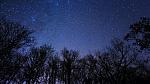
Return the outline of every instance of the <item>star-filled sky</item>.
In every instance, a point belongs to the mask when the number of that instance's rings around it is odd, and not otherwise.
[[[26,26],[35,30],[34,36],[36,37],[37,41],[37,45],[41,45],[47,43],[51,44],[56,48],[54,49],[59,50],[65,47],[66,47],[70,49],[75,49],[80,50],[81,53],[86,53],[91,50],[103,49],[103,48],[109,44],[110,44],[110,40],[115,37],[123,37],[125,34],[129,29],[129,25],[133,23],[139,19],[139,18],[144,16],[149,17],[150,15],[150,0],[0,0],[0,16],[5,16],[10,19],[18,22]]]

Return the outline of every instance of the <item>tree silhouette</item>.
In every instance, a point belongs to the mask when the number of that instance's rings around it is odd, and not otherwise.
[[[10,79],[14,77],[15,75],[14,73],[18,71],[19,68],[20,70],[20,66],[14,62],[16,62],[16,58],[15,60],[14,58],[17,53],[17,50],[22,47],[24,47],[32,44],[33,40],[34,41],[32,37],[31,38],[32,31],[31,31],[25,27],[21,25],[18,23],[12,22],[5,19],[0,19],[0,82],[5,83],[7,80],[7,82],[11,80]]]
[[[62,80],[63,80],[65,84],[72,84],[73,82],[72,78],[73,80],[73,74],[75,67],[75,65],[79,56],[79,55],[78,51],[68,50],[65,48],[62,50],[62,54],[63,60],[62,59],[61,70],[62,68],[61,72],[62,76],[61,74],[62,78]]]
[[[128,79],[132,74],[132,78],[133,77],[132,73],[129,72],[132,67],[132,66],[137,67],[134,63],[136,62],[137,56],[138,55],[136,51],[131,47],[127,45],[122,41],[118,39],[116,39],[112,41],[112,45],[108,50],[107,52],[103,53],[102,54],[98,52],[97,54],[96,52],[97,58],[97,63],[98,67],[96,68],[98,68],[97,72],[99,79],[101,79],[100,83],[101,82],[103,84],[130,84],[132,80]]]
[[[47,57],[48,61],[47,60],[46,74],[46,78],[47,78],[46,82],[49,84],[55,84],[57,80],[59,77],[58,78],[59,73],[60,61],[60,59],[57,54],[56,55],[52,49],[51,51],[48,55],[48,59]]]
[[[69,50],[65,48],[59,53],[55,52],[52,46],[46,45],[41,46],[37,47],[38,46],[33,46],[29,47],[25,54],[19,50],[34,43],[34,39],[32,36],[32,31],[18,23],[12,22],[5,19],[0,19],[0,83],[3,84],[24,84],[22,83],[29,84],[58,84],[56,83],[65,84],[142,84],[140,83],[149,84],[150,82],[149,59],[145,55],[145,54],[138,51],[137,47],[133,45],[139,46],[142,49],[150,49],[150,19],[142,17],[140,21],[130,26],[131,31],[125,36],[125,39],[132,42],[135,45],[126,43],[126,41],[119,39],[113,39],[111,42],[111,46],[107,48],[105,52],[97,51],[98,52],[88,54],[84,56],[80,57],[79,52],[74,50]],[[141,58],[141,55],[144,55],[145,59]]]
[[[52,49],[50,46],[44,45],[45,46],[41,46],[38,48],[39,47],[33,48],[31,48],[31,51],[28,57],[28,59],[26,63],[26,65],[24,69],[24,76],[25,80],[28,84],[32,83],[30,84],[39,83],[42,81],[42,77],[44,77],[45,72],[46,68],[46,64],[48,57],[53,50]]]
[[[130,31],[125,37],[126,40],[128,40],[132,41],[134,45],[136,45],[140,46],[141,49],[149,49],[150,47],[150,19],[145,17],[143,17],[140,19],[141,20],[135,23],[130,26]]]
[[[137,60],[137,64],[138,68],[135,69],[137,69],[137,73],[135,73],[137,78],[135,79],[138,80],[137,84],[142,83],[140,82],[147,81],[144,83],[148,82],[146,83],[150,83],[150,81],[148,81],[150,78],[149,73],[150,75],[150,72],[148,68],[150,67],[148,66],[150,61],[149,60],[150,43],[150,18],[145,17],[141,17],[139,21],[135,23],[130,26],[130,32],[125,36],[125,40],[126,40],[130,43],[131,41],[132,45],[130,46],[136,46],[136,49],[140,50],[138,51],[143,51],[141,52],[143,53],[139,52],[141,57],[139,57],[141,58]],[[148,54],[147,52],[148,50]]]
[[[96,72],[95,74],[96,70],[96,66],[97,60],[96,60],[94,55],[90,54],[87,55],[83,58],[82,58],[80,63],[81,67],[80,73],[81,77],[80,75],[81,82],[80,83],[84,84],[88,84],[86,83],[91,84],[96,83],[97,79],[96,81],[97,77],[96,79]]]

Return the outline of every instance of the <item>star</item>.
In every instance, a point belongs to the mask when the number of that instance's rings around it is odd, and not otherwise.
[[[150,16],[150,11],[145,10],[149,8],[150,8],[150,1],[148,0],[95,0],[0,0],[0,8],[1,8],[0,12],[0,16],[5,15],[9,18],[26,25],[35,30],[35,38],[37,38],[37,43],[39,42],[40,43],[36,45],[41,45],[45,43],[50,39],[53,38],[53,42],[52,43],[56,49],[59,49],[64,47],[75,48],[85,52],[89,49],[97,49],[102,48],[108,44],[109,42],[113,37],[113,36],[118,37],[122,37],[120,36],[125,34],[124,33],[128,31],[128,26],[137,19],[142,16]]]
[[[35,20],[37,19],[33,16],[31,16],[32,23],[33,22],[37,21]]]

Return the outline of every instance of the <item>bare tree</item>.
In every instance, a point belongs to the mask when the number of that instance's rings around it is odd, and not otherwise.
[[[136,45],[140,47],[140,49],[149,49],[150,47],[150,19],[145,17],[142,17],[139,21],[135,23],[130,26],[130,32],[128,33],[127,34],[125,37],[126,40],[133,42],[133,45]]]
[[[119,40],[113,40],[112,45],[108,50],[107,52],[102,54],[98,53],[96,54],[97,56],[97,64],[99,69],[97,70],[101,70],[98,73],[98,77],[101,77],[99,78],[104,79],[100,81],[105,84],[131,84],[129,83],[133,80],[127,79],[133,74],[128,72],[130,71],[130,68],[136,67],[135,63],[138,55],[138,53],[133,49],[129,46],[124,43],[123,41]]]
[[[49,53],[49,52],[53,51],[52,48],[46,45],[40,47],[38,48],[31,48],[31,51],[29,55],[28,59],[26,63],[26,65],[24,69],[24,75],[25,81],[29,84],[31,83],[34,84],[35,82],[38,83],[42,82],[42,79],[45,74],[45,69],[46,63]]]
[[[20,68],[20,66],[14,62],[18,61],[15,59],[14,59],[16,54],[19,48],[24,47],[32,44],[33,42],[33,37],[31,37],[32,31],[31,31],[27,28],[23,26],[18,23],[12,22],[5,19],[0,19],[0,69],[1,67],[0,72],[0,81],[1,83],[5,83],[9,81],[10,81],[10,79],[14,77],[16,73]]]
[[[150,56],[150,51],[149,53],[150,49],[150,18],[145,17],[141,17],[143,18],[140,18],[140,20],[130,26],[130,30],[125,37],[125,41],[126,39],[129,44],[132,43],[131,46],[135,46],[136,48],[137,49],[138,49],[140,54],[140,58],[137,63],[137,65],[140,67],[138,68],[143,70],[138,71],[137,75],[138,74],[142,72],[147,74],[147,76],[150,74],[150,73],[149,69],[146,68],[150,68],[149,66],[146,66],[150,64],[150,58],[149,60]],[[149,78],[148,79],[149,81],[150,77],[149,77],[144,76],[147,78],[143,78],[145,79]],[[141,79],[142,79],[142,78],[139,77],[138,80]],[[146,69],[146,73],[145,71]]]
[[[97,60],[96,60],[94,55],[90,54],[89,54],[87,55],[81,59],[80,60],[80,67],[81,67],[79,71],[80,72],[79,76],[80,74],[80,83],[85,84],[89,83],[87,84],[93,84],[97,83],[96,72],[96,66]]]
[[[73,82],[73,73],[75,69],[75,65],[78,59],[79,55],[78,51],[68,50],[65,48],[62,50],[62,56],[63,60],[62,58],[61,69],[61,75],[62,73],[61,77],[62,79],[65,83],[66,84],[72,84]]]
[[[60,59],[57,54],[51,53],[48,58],[48,60],[46,70],[46,74],[47,82],[50,84],[56,84],[57,80],[58,82],[59,76],[58,78],[59,74],[58,76],[59,72],[60,62]]]

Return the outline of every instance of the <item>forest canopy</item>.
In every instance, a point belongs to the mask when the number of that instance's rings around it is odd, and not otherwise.
[[[150,48],[150,19],[145,17],[137,22],[131,25],[129,31],[125,37],[125,39],[112,39],[111,46],[107,48],[106,52],[99,51],[88,54],[84,56],[81,56],[78,50],[69,50],[66,48],[62,49],[61,53],[57,53],[51,45],[46,44],[38,47],[33,45],[36,41],[32,35],[33,31],[18,23],[14,22],[4,19],[0,19],[0,84],[24,84],[22,83],[30,84],[58,84],[56,83],[63,84],[150,84],[150,72],[149,55],[144,57],[147,59],[141,59],[142,52],[139,52],[139,47],[141,51],[143,51]],[[17,50],[26,46],[30,47],[28,51],[24,54],[23,54]]]

